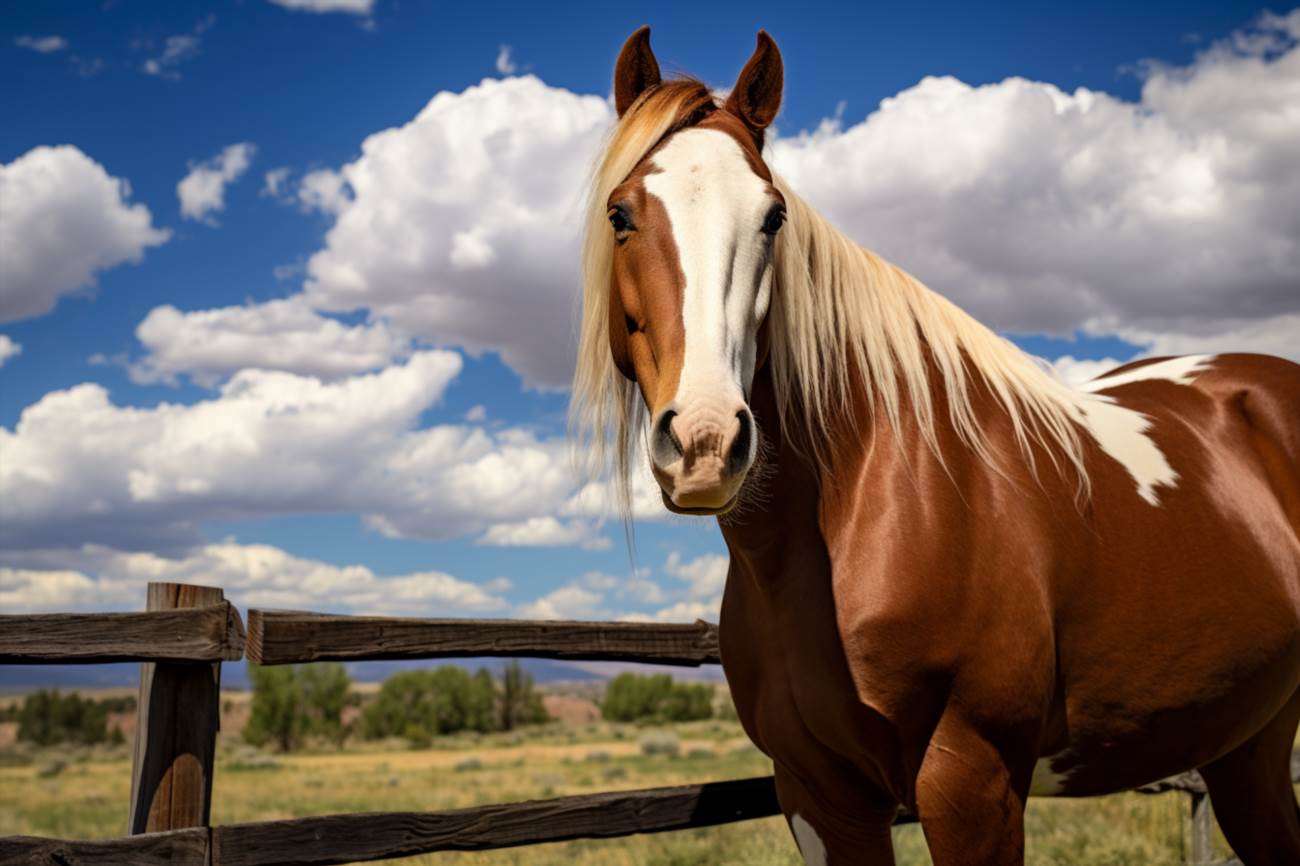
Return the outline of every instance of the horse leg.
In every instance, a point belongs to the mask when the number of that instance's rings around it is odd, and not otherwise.
[[[891,829],[898,810],[897,804],[883,797],[876,799],[860,790],[832,792],[835,805],[827,804],[825,796],[815,797],[790,773],[778,765],[775,774],[778,799],[806,866],[894,866]]]
[[[942,719],[927,749],[916,783],[917,810],[934,866],[1021,866],[1024,861],[1024,831],[1023,818],[1028,774],[1011,769],[1007,756],[972,728],[949,714]],[[1032,773],[1032,757],[1027,765]]]
[[[1292,748],[1300,715],[1300,693],[1296,694],[1286,708],[1242,745],[1201,769],[1216,817],[1225,837],[1245,866],[1270,866],[1274,864],[1300,864],[1300,810],[1293,791],[1290,765]]]

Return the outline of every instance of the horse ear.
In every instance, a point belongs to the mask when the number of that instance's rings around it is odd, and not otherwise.
[[[763,29],[757,33],[757,44],[753,54],[744,67],[726,102],[726,109],[742,120],[761,144],[763,131],[770,125],[780,108],[783,86],[783,63],[777,44]]]
[[[615,66],[614,83],[615,104],[618,116],[622,117],[644,91],[660,83],[661,77],[659,66],[650,46],[650,29],[648,25],[639,28],[628,38],[621,50]]]

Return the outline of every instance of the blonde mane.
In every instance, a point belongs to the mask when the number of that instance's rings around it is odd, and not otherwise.
[[[971,401],[976,377],[999,404],[1030,467],[1034,469],[1033,444],[1042,448],[1057,467],[1072,466],[1083,496],[1088,484],[1078,427],[1084,420],[1084,395],[1066,386],[1032,358],[916,279],[848,239],[777,177],[774,182],[786,200],[788,219],[775,244],[769,359],[783,429],[805,425],[818,461],[826,460],[823,432],[853,421],[853,386],[866,387],[869,405],[880,407],[888,423],[898,428],[909,410],[922,436],[941,460],[932,388],[941,387],[956,434],[984,462],[1001,472],[998,462]],[[715,105],[705,85],[682,79],[662,83],[645,92],[614,127],[594,175],[585,222],[582,323],[570,416],[576,443],[594,476],[612,469],[623,515],[630,511],[629,467],[644,415],[635,387],[614,366],[608,340],[612,254],[606,215],[607,196],[664,137],[691,124]]]

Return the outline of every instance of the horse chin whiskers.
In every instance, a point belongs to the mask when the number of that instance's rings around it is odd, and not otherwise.
[[[754,462],[750,467],[732,506],[727,512],[718,516],[719,524],[723,526],[734,526],[743,525],[746,515],[753,512],[763,512],[771,500],[771,495],[769,482],[777,473],[773,460],[773,449],[769,440],[762,434],[762,430],[755,425],[756,449]]]

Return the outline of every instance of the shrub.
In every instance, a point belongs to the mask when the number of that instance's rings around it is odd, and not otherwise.
[[[37,771],[38,778],[52,778],[61,774],[66,769],[66,763],[62,760],[55,759],[41,766]]]
[[[56,690],[40,690],[27,696],[17,714],[19,726],[18,739],[45,746],[68,742],[87,744],[101,743],[106,739],[108,707],[106,702],[84,699],[76,693],[63,694]]]
[[[363,735],[371,739],[402,735],[410,739],[427,738],[466,730],[489,731],[496,727],[493,716],[494,690],[490,678],[471,677],[464,669],[454,666],[445,666],[434,669],[402,671],[385,680],[376,699],[363,710],[361,724]]]
[[[361,731],[366,738],[375,739],[399,735],[427,745],[433,737],[466,732],[486,733],[544,721],[549,719],[531,679],[516,662],[506,667],[500,689],[488,670],[480,669],[472,676],[462,668],[452,665],[430,669],[405,671],[392,675],[384,682],[376,699],[362,710]]]
[[[243,733],[244,739],[258,747],[272,742],[282,751],[290,751],[300,746],[306,736],[322,736],[341,746],[346,733],[341,722],[342,711],[347,702],[352,682],[342,665],[334,663],[312,665],[268,667],[249,665],[249,673],[254,689],[250,720]]]
[[[664,755],[669,756],[676,756],[680,750],[680,743],[678,737],[670,732],[654,732],[643,737],[640,742],[641,754],[648,756]]]
[[[625,672],[608,683],[601,705],[602,717],[611,721],[654,723],[689,721],[712,718],[713,686],[705,684],[677,683],[667,674],[644,676]]]

